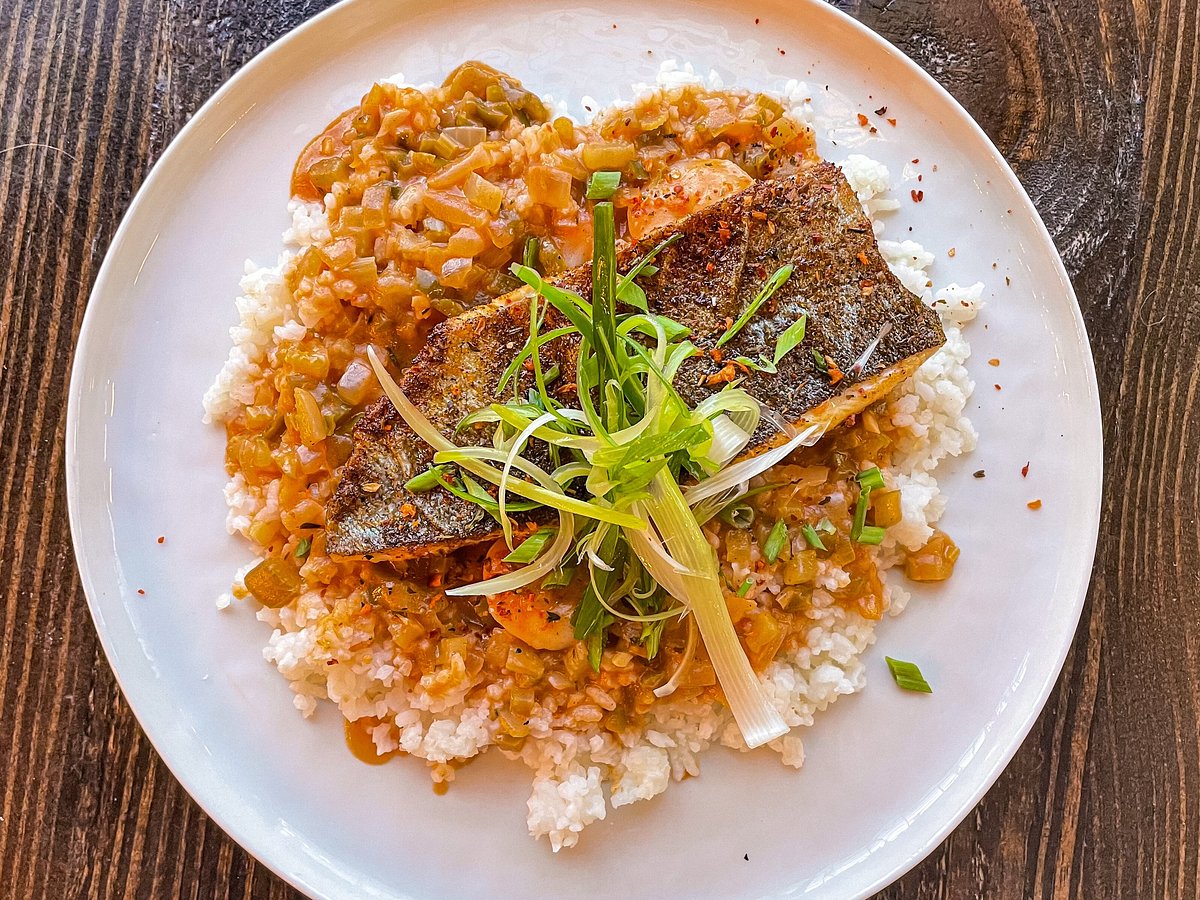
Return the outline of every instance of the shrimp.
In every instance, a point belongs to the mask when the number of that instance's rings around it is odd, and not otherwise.
[[[649,184],[629,207],[628,222],[630,236],[637,240],[654,230],[674,223],[699,209],[709,206],[750,186],[754,180],[735,164],[727,160],[717,159],[689,159],[673,165],[667,172]]]
[[[573,584],[566,587],[546,589],[528,587],[487,597],[488,608],[492,616],[507,632],[535,649],[552,651],[565,649],[575,642],[574,631],[570,618],[579,600],[581,591]],[[504,541],[497,541],[489,550],[484,565],[484,577],[489,578],[509,570],[510,566],[502,561],[509,551]]]

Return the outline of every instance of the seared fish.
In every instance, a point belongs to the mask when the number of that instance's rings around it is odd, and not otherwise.
[[[880,255],[870,222],[838,167],[826,162],[793,176],[761,182],[685,218],[675,229],[683,235],[658,255],[658,273],[641,279],[650,309],[691,328],[691,339],[704,353],[686,362],[674,384],[693,406],[736,375],[748,390],[798,427],[816,423],[831,427],[877,400],[910,375],[945,341],[939,317],[899,283]],[[385,397],[368,410],[354,432],[354,448],[327,508],[327,550],[334,555],[389,559],[412,558],[484,541],[498,534],[498,525],[487,513],[441,489],[411,494],[402,485],[430,465],[433,451],[409,429]],[[405,394],[442,432],[457,443],[490,444],[490,430],[454,431],[464,416],[495,401],[498,380],[528,338],[530,289],[524,288],[438,325],[399,383]],[[806,338],[780,362],[775,374],[729,367],[734,357],[771,357],[778,337],[802,315],[807,315]],[[730,343],[713,353],[714,344],[780,266],[791,263],[795,272]],[[570,390],[578,344],[563,338],[543,350],[544,368],[558,364],[563,375],[550,389]],[[665,228],[618,252],[618,267],[623,271],[672,232]],[[765,421],[742,456],[756,454],[786,439]],[[591,267],[583,266],[553,280],[588,297]],[[521,392],[533,378],[524,373]]]

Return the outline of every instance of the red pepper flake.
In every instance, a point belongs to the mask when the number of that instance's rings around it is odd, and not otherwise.
[[[896,127],[897,125],[897,118],[889,118],[885,120],[891,125],[889,126]]]
[[[752,210],[751,213],[751,217],[758,220],[763,221],[767,219],[766,213],[760,210]]]
[[[760,23],[760,19],[761,18],[757,17],[753,20],[755,25],[759,25]]]
[[[1000,391],[1002,386],[998,384],[994,384],[994,388],[996,391]]]
[[[709,354],[714,362],[721,363],[723,359],[723,351],[719,348],[716,347],[711,350]]]
[[[773,220],[768,219],[767,223],[768,231],[769,235],[774,235],[776,230],[775,224]]]
[[[1026,504],[1030,510],[1039,510],[1042,506],[1042,499],[1034,499]]]
[[[165,536],[160,536],[156,539],[158,544],[163,544],[165,541]]]
[[[913,165],[919,164],[920,161],[919,158],[913,158],[911,161]]]
[[[914,189],[910,191],[913,202],[923,202],[924,194],[923,190],[918,190]]]
[[[1027,477],[1030,467],[1030,462],[1026,461],[1028,462],[1023,466],[1021,470],[1021,474],[1023,478]]]
[[[703,384],[710,387],[733,381],[737,376],[737,371],[732,362],[725,364],[721,370],[704,378]]]
[[[140,595],[145,596],[146,592],[144,589],[138,589],[137,592]]]
[[[440,587],[443,583],[443,573],[439,572],[434,572],[429,579],[429,583],[431,587]]]
[[[835,385],[844,379],[844,374],[837,365],[835,361],[829,355],[824,356],[831,385]]]
[[[982,469],[974,472],[973,477],[977,479],[983,479],[986,475],[986,471]]]
[[[869,120],[867,116],[861,113],[857,114],[857,119],[859,124],[864,127],[869,124]]]
[[[558,393],[563,394],[569,393],[575,391],[577,387],[576,383],[572,382],[560,386],[557,390]]]
[[[338,664],[338,660],[334,659],[329,659],[325,662],[327,666],[333,666]]]
[[[990,366],[997,367],[1000,365],[1000,358],[993,358],[988,360],[988,363]]]
[[[778,48],[778,53],[782,56],[786,55],[786,51],[781,48]]]
[[[871,126],[869,129],[869,133],[873,134],[877,134],[878,132],[877,128],[875,126]]]
[[[858,260],[863,266],[869,265],[869,260],[865,252],[866,251],[860,251],[857,255]]]
[[[714,271],[715,267],[713,262],[710,261],[706,263],[706,272],[710,273]]]
[[[410,503],[401,504],[400,511],[403,517],[410,518],[416,514],[416,509],[414,505]]]

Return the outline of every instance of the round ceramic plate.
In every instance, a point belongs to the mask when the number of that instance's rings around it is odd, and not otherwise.
[[[1099,404],[1088,343],[1067,276],[1037,213],[998,153],[955,101],[893,47],[817,0],[606,2],[604,10],[555,2],[422,4],[411,0],[349,0],[293,32],[244,68],[197,114],[154,168],[115,237],[88,307],[71,381],[66,470],[76,553],[97,629],[124,693],[164,761],[207,812],[241,844],[295,886],[321,897],[590,897],[613,877],[660,896],[853,896],[881,887],[927,854],[976,803],[1017,749],[1055,681],[1077,623],[1094,551],[1102,476]],[[968,411],[982,436],[977,452],[939,470],[950,504],[944,522],[964,551],[954,580],[916,595],[903,616],[880,623],[865,693],[842,700],[805,733],[807,764],[797,773],[769,753],[709,752],[703,775],[587,828],[579,847],[556,855],[525,832],[528,771],[493,754],[463,770],[447,797],[434,796],[425,767],[413,761],[366,767],[346,752],[336,709],[323,707],[311,722],[295,713],[287,684],[260,656],[267,634],[246,603],[218,613],[213,603],[251,552],[225,532],[223,432],[201,424],[200,398],[225,359],[244,259],[271,264],[280,249],[291,164],[305,142],[379,78],[402,72],[413,82],[434,81],[466,57],[484,59],[581,111],[584,96],[604,104],[654,78],[662,59],[674,58],[717,70],[727,85],[779,89],[789,77],[807,82],[818,114],[851,121],[860,110],[880,123],[880,131],[819,129],[820,149],[833,159],[859,151],[888,163],[905,203],[886,223],[886,237],[915,236],[936,254],[935,283],[985,281],[987,307],[969,330],[978,392]],[[901,693],[889,679],[883,654],[919,661],[936,694]],[[910,201],[918,170],[925,200]],[[886,104],[893,128],[871,111]]]

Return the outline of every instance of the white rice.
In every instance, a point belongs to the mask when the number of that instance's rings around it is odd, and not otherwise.
[[[371,640],[371,632],[345,623],[332,629],[325,619],[335,600],[312,590],[287,609],[259,609],[258,618],[272,628],[263,656],[291,683],[296,709],[308,717],[322,698],[334,702],[348,720],[371,716],[382,721],[371,733],[380,754],[400,749],[439,765],[471,757],[491,746],[497,727],[484,700],[465,704],[461,695],[444,694],[409,676],[412,662]],[[534,771],[527,821],[531,834],[546,837],[554,850],[575,845],[583,828],[615,808],[655,796],[686,775],[699,775],[699,755],[713,743],[744,750],[744,743],[728,712],[712,703],[662,702],[652,709],[653,724],[640,733],[617,736],[600,729],[583,733],[561,727],[544,710],[530,721],[531,736],[518,755]],[[911,429],[885,477],[902,491],[903,522],[890,528],[878,556],[884,570],[899,560],[898,548],[918,549],[927,540],[946,505],[934,474],[940,460],[972,451],[977,437],[964,411],[974,386],[965,365],[971,351],[962,330],[980,308],[983,285],[934,287],[929,270],[935,258],[915,242],[880,240],[881,251],[902,284],[940,312],[947,342],[888,402],[891,423]],[[847,573],[823,562],[810,612],[811,623],[803,646],[772,661],[762,679],[772,701],[790,727],[807,726],[838,697],[861,690],[867,681],[862,655],[874,640],[874,623],[836,604],[830,593],[848,583]],[[248,261],[237,304],[240,321],[231,331],[232,346],[226,363],[204,399],[205,421],[221,422],[253,399],[251,386],[271,345],[303,336],[305,330],[282,276],[294,252],[330,236],[322,205],[291,202],[292,227],[283,235],[287,250],[272,268],[256,268]],[[840,165],[880,232],[879,216],[897,207],[887,167],[865,156],[851,154]],[[277,503],[278,484],[254,489],[236,475],[226,488],[229,532],[245,533],[256,516],[271,516]],[[721,86],[715,71],[703,78],[690,67],[667,62],[659,74],[660,87],[699,82]],[[805,747],[794,731],[770,744],[788,766],[802,766]],[[796,119],[809,120],[806,86],[793,80],[781,92]],[[899,585],[884,587],[891,614],[899,613],[909,596]],[[435,766],[435,778],[452,779],[453,770]],[[773,586],[756,583],[750,596]]]

